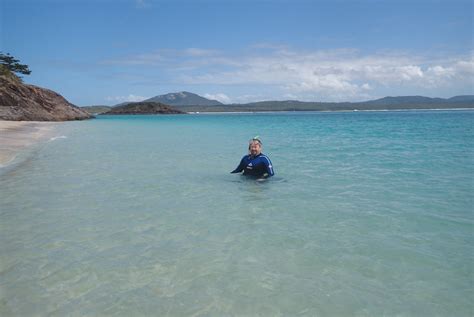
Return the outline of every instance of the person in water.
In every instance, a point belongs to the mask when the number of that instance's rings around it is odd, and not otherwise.
[[[239,173],[243,171],[243,175],[247,175],[252,176],[259,178],[267,178],[273,176],[274,172],[272,164],[269,158],[265,154],[261,153],[262,149],[262,142],[256,137],[249,141],[249,154],[244,156],[241,160],[237,168],[230,173]]]

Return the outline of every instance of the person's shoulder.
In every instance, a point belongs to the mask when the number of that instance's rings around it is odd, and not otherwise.
[[[272,164],[270,159],[267,155],[263,154],[262,153],[259,157],[261,161],[266,162],[264,163],[270,165]]]

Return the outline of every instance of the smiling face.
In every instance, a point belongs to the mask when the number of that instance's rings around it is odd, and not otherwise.
[[[252,156],[256,156],[260,154],[261,152],[261,144],[257,141],[252,141],[249,145],[249,149],[250,153]]]

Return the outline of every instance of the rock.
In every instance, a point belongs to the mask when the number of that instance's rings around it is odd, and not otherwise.
[[[125,105],[113,107],[112,109],[104,114],[118,115],[149,114],[185,114],[186,112],[181,111],[164,104],[156,102],[137,102],[135,103],[129,103]]]
[[[55,121],[80,120],[94,118],[89,113],[70,103],[64,97],[53,91],[39,87],[22,83],[20,79],[11,73],[5,73],[0,75],[0,120],[27,121]]]

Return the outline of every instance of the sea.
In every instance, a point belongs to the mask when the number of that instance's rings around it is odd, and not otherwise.
[[[7,316],[323,316],[474,316],[474,221],[473,206],[474,172],[474,110],[436,111],[235,113],[172,115],[98,116],[95,120],[67,122],[56,126],[52,137],[20,153],[11,164],[0,169],[0,316]],[[272,161],[276,175],[265,182],[230,173],[247,152],[248,140],[258,135],[263,143],[263,151]]]

